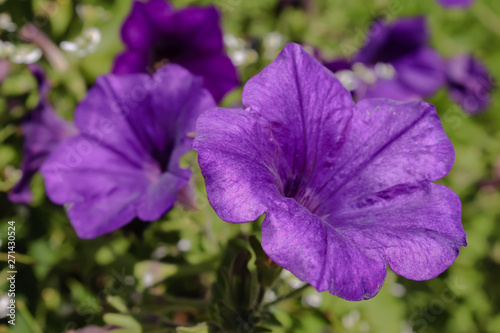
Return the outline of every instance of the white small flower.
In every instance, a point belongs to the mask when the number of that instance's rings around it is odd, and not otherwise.
[[[3,318],[7,316],[8,312],[7,306],[8,306],[10,302],[10,298],[6,295],[2,295],[4,296],[0,297],[0,318]]]
[[[347,90],[352,91],[356,90],[359,84],[359,81],[356,75],[353,71],[349,70],[341,70],[335,73],[335,74],[339,80],[342,84]]]
[[[271,32],[265,36],[263,40],[264,52],[264,56],[269,59],[271,59],[275,57],[277,52],[281,47],[283,43],[283,38],[281,34],[277,32]]]
[[[17,25],[16,24],[12,22],[11,17],[8,13],[0,13],[0,30],[5,30],[11,32],[15,31],[17,29]]]
[[[191,241],[188,239],[181,239],[177,244],[179,251],[184,252],[188,251],[191,249],[192,245]]]
[[[354,72],[359,79],[360,77],[360,79],[368,84],[372,84],[376,82],[377,80],[377,76],[375,73],[375,71],[365,66],[364,64],[360,63],[355,63],[352,67]]]
[[[403,297],[406,293],[406,288],[402,285],[398,283],[394,283],[390,288],[390,293],[396,297]]]
[[[274,49],[278,49],[281,47],[283,42],[283,38],[281,34],[277,32],[271,32],[265,36],[263,42],[263,43],[266,48]]]
[[[142,275],[142,280],[145,287],[148,288],[152,286],[153,286],[154,282],[154,276],[152,272],[147,272]]]
[[[225,34],[224,37],[224,42],[228,49],[233,50],[244,49],[246,45],[246,43],[244,39],[240,38],[238,38],[232,34]]]
[[[364,333],[365,332],[369,332],[370,330],[370,326],[368,322],[364,320],[360,322],[358,327],[359,331]]]
[[[38,48],[34,48],[27,45],[21,45],[16,47],[14,53],[10,56],[10,60],[15,63],[22,64],[31,64],[35,63],[41,58],[42,54],[42,50]]]
[[[77,37],[74,41],[64,41],[60,43],[60,46],[63,50],[74,54],[78,57],[84,57],[87,55],[96,51],[102,39],[101,33],[99,29],[93,27],[84,30],[81,35]]]
[[[308,306],[310,306],[315,308],[319,308],[321,306],[322,302],[322,296],[320,293],[316,292],[312,292],[302,297],[302,304]]]
[[[285,280],[288,279],[288,278],[293,276],[293,274],[289,271],[285,269],[283,269],[280,274],[280,277]]]
[[[159,259],[164,258],[168,253],[168,248],[164,245],[160,245],[153,251],[152,256],[153,258],[158,260]]]
[[[294,289],[297,289],[302,287],[307,284],[307,283],[300,280],[294,277],[289,282],[289,286]]]
[[[342,323],[344,327],[348,329],[352,329],[360,319],[360,315],[359,311],[355,310],[353,310],[348,314],[342,317]]]
[[[264,302],[266,302],[266,303],[275,301],[277,298],[277,296],[275,292],[269,289],[265,291],[264,296]]]
[[[14,53],[16,49],[14,45],[10,42],[4,42],[0,40],[0,58],[4,58],[4,59],[9,57]]]
[[[396,75],[397,73],[393,65],[386,63],[378,62],[380,63],[376,63],[374,67],[374,71],[377,77],[384,79],[393,79]]]

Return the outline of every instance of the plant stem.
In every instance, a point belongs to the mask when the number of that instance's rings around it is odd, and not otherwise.
[[[280,302],[287,299],[299,294],[304,290],[310,286],[309,284],[305,284],[305,285],[290,292],[279,297],[273,301],[272,301],[268,303],[263,306],[265,308],[267,308]]]
[[[266,289],[264,286],[260,285],[259,284],[259,288],[257,297],[254,305],[254,309],[258,309],[263,300]]]

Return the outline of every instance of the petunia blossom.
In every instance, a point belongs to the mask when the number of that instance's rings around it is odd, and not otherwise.
[[[486,67],[476,59],[470,55],[463,54],[453,57],[447,61],[447,69],[446,73],[448,89],[450,98],[464,109],[468,114],[476,114],[482,112],[489,106],[491,98],[490,94],[493,88],[494,83],[492,77]]]
[[[350,94],[333,74],[296,44],[287,44],[278,57],[245,85],[242,98],[245,108],[237,109],[214,108],[203,113],[198,120],[194,148],[199,153],[199,162],[206,184],[208,199],[217,214],[225,221],[235,223],[252,221],[265,214],[262,226],[262,246],[271,259],[320,291],[326,291],[348,300],[370,299],[380,290],[386,275],[386,265],[402,277],[417,280],[433,279],[451,265],[467,240],[461,224],[461,202],[457,195],[445,186],[432,183],[447,174],[454,163],[454,148],[444,132],[434,106],[423,102],[400,102],[384,99],[366,99],[355,104]]]
[[[143,73],[150,72],[162,65],[169,62],[178,64],[186,68],[194,74],[203,77],[205,88],[209,90],[217,102],[229,91],[239,85],[236,69],[225,52],[219,14],[214,6],[202,7],[191,6],[177,11],[165,0],[150,0],[146,2],[134,1],[131,13],[124,21],[121,32],[122,39],[126,46],[126,50],[119,54],[114,61],[112,72],[116,74]]]
[[[81,134],[64,142],[50,156],[41,169],[49,198],[54,202],[68,207],[67,215],[80,238],[93,238],[121,227],[130,222],[136,217],[143,221],[153,221],[159,218],[175,204],[178,195],[188,183],[192,171],[180,167],[180,158],[190,149],[193,139],[190,133],[194,131],[196,119],[201,112],[216,105],[211,95],[202,87],[202,79],[194,76],[178,65],[171,64],[161,68],[153,77],[146,74],[110,75],[101,76],[75,111],[75,122]]]
[[[445,7],[466,8],[470,6],[474,3],[475,0],[438,0],[438,3]]]
[[[429,46],[429,35],[426,21],[424,17],[407,17],[388,23],[380,21],[375,21],[368,34],[368,39],[358,52],[350,59],[336,59],[332,61],[323,61],[324,65],[335,73],[348,88],[354,92],[357,99],[383,97],[402,101],[419,100],[431,96],[445,84],[445,64],[438,52]]]
[[[22,131],[24,135],[23,154],[23,158],[21,166],[22,176],[20,180],[8,193],[8,198],[11,202],[28,204],[32,202],[32,194],[30,189],[30,185],[32,178],[39,169],[49,154],[64,140],[79,133],[76,128],[71,122],[65,120],[59,116],[53,108],[48,99],[48,95],[50,86],[43,71],[38,65],[34,64],[29,67],[38,84],[39,94],[39,103],[33,110],[28,113],[21,126]]]

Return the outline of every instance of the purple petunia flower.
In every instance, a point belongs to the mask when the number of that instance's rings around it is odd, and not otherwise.
[[[58,115],[51,105],[48,99],[48,94],[50,87],[45,75],[39,66],[35,65],[30,65],[30,69],[37,81],[39,88],[39,96],[40,100],[36,108],[29,113],[22,125],[22,131],[24,135],[24,140],[23,151],[24,155],[21,167],[22,172],[22,176],[20,180],[8,193],[8,198],[11,202],[28,204],[32,202],[32,194],[30,189],[30,185],[32,178],[39,169],[49,154],[64,140],[79,133],[72,123],[65,120]]]
[[[236,223],[252,221],[266,213],[262,226],[262,246],[271,259],[320,291],[327,291],[349,300],[371,299],[380,289],[386,276],[386,264],[398,274],[410,279],[419,280],[434,278],[451,265],[466,242],[461,222],[461,202],[457,195],[445,186],[432,183],[449,173],[454,160],[454,149],[442,128],[439,118],[433,106],[424,102],[399,102],[382,99],[367,99],[354,104],[350,94],[332,74],[298,45],[288,44],[274,62],[248,81],[243,90],[244,109],[210,109],[200,116],[193,146],[199,154],[199,163],[206,182],[208,199],[218,215],[225,221]]]
[[[67,215],[80,238],[93,238],[124,226],[136,217],[144,221],[155,221],[173,206],[179,193],[188,183],[191,171],[180,167],[179,160],[191,147],[192,139],[187,135],[195,129],[195,121],[201,112],[216,105],[211,96],[202,86],[202,79],[194,76],[178,65],[170,64],[157,71],[152,77],[146,74],[108,75],[99,78],[84,100],[80,103],[75,112],[75,123],[82,134],[66,141],[53,152],[41,170],[49,198],[57,204],[71,204]]]
[[[409,18],[403,18],[391,23],[385,23],[377,20],[371,28],[367,41],[361,49],[355,54],[351,60],[337,59],[331,62],[324,62],[324,65],[335,73],[348,89],[354,91],[357,99],[382,97],[403,101],[418,100],[431,96],[441,88],[445,81],[444,69],[445,65],[444,61],[436,51],[428,46],[429,36],[425,18],[421,17],[413,17]]]
[[[467,8],[473,4],[475,0],[438,0],[438,1],[442,6],[447,7]]]
[[[490,93],[494,85],[492,77],[486,67],[480,62],[469,55],[460,55],[447,60],[447,69],[446,73],[448,84],[449,95],[452,100],[460,105],[468,114],[477,114],[486,109],[489,105],[491,97]]]
[[[211,6],[203,8],[197,7],[190,7],[180,10],[174,10],[169,3],[163,0],[149,0],[148,2],[134,1],[131,13],[125,21],[121,30],[122,40],[126,45],[127,49],[116,57],[112,72],[116,74],[142,73],[149,72],[167,62],[176,63],[186,68],[194,74],[203,77],[205,88],[209,90],[218,103],[226,93],[239,85],[236,69],[225,52],[219,14],[215,7]]]

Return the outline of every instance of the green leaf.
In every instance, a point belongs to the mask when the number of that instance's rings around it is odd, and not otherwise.
[[[181,333],[209,333],[209,328],[207,324],[205,323],[203,323],[198,325],[190,327],[178,327],[176,328],[176,332]]]
[[[138,290],[143,290],[146,288],[154,286],[156,284],[177,273],[179,270],[178,266],[172,264],[168,264],[155,261],[143,261],[136,264],[134,268],[134,276],[138,279],[139,283]]]
[[[104,322],[110,325],[116,326],[120,327],[126,330],[116,330],[113,332],[130,333],[142,333],[142,329],[140,324],[132,317],[128,315],[112,313],[106,313],[103,317]]]
[[[118,296],[109,295],[106,297],[106,301],[117,310],[122,313],[125,313],[129,311],[125,302],[122,298]]]

